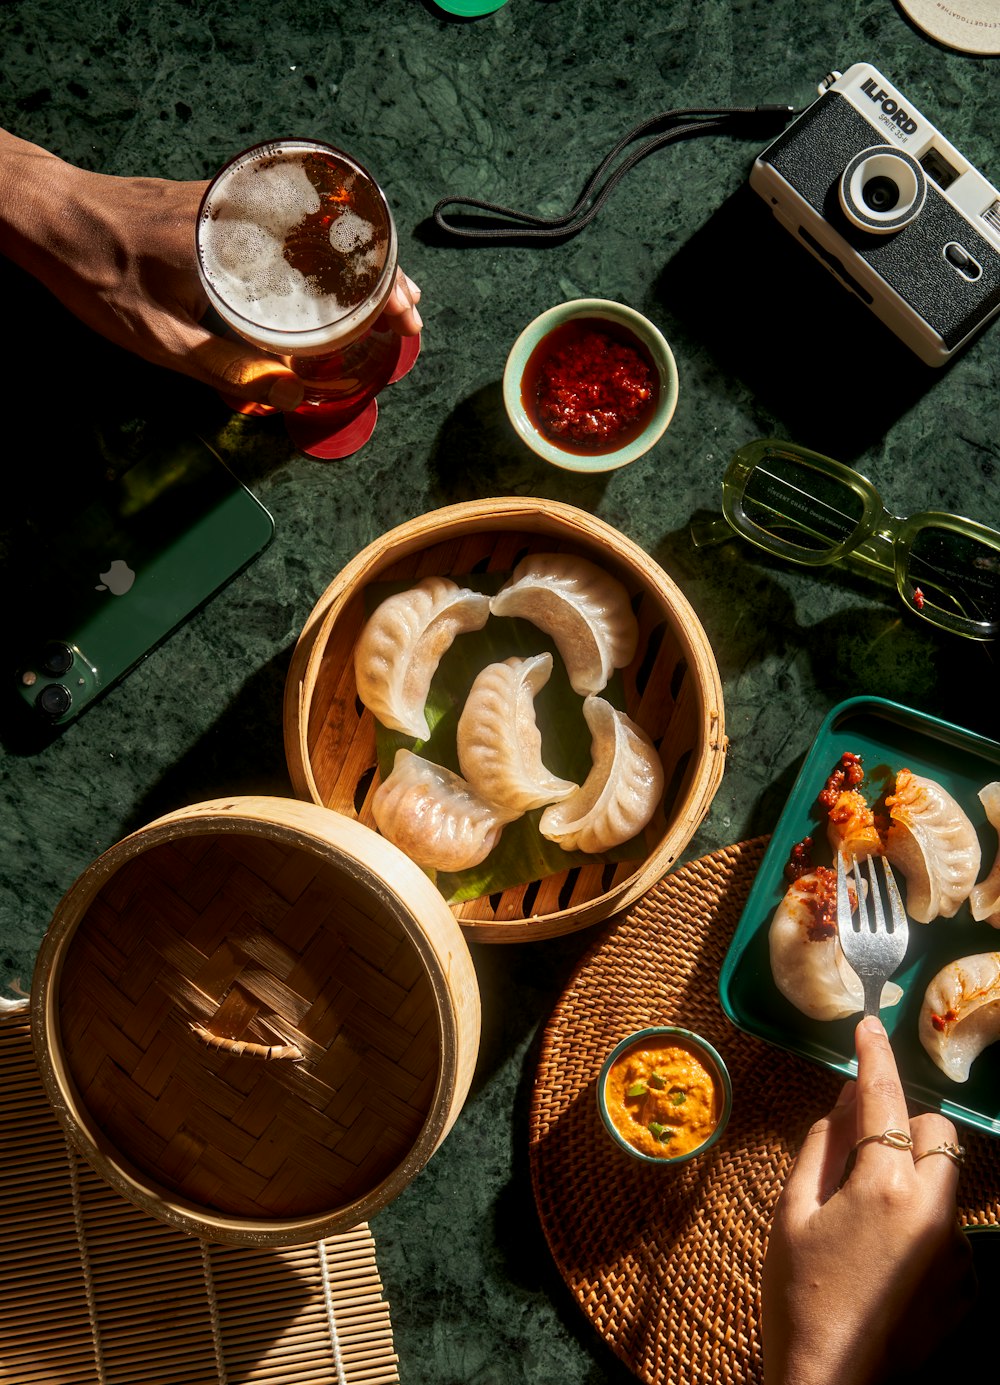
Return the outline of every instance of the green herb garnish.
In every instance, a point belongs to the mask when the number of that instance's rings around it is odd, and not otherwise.
[[[625,1090],[625,1095],[627,1098],[638,1097],[645,1095],[647,1091],[646,1085],[642,1081],[637,1081]]]
[[[666,1142],[673,1138],[675,1131],[655,1121],[649,1123],[648,1128],[653,1138],[661,1142]]]
[[[648,1079],[650,1086],[658,1090],[663,1089],[666,1085],[665,1079],[654,1072]]]
[[[687,1093],[682,1089],[676,1087],[671,1089],[670,1094],[671,1104],[676,1107],[684,1104],[687,1099]]]

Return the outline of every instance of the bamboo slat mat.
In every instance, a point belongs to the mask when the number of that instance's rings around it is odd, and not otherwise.
[[[376,1265],[374,1241],[367,1223],[314,1244],[274,1251],[211,1245],[161,1224],[123,1200],[68,1146],[43,1090],[32,1053],[29,1026],[22,1017],[0,1020],[0,1318],[0,1383],[6,1385],[268,1385],[377,1385],[398,1380],[391,1325]]]
[[[583,958],[553,1012],[543,1038],[530,1115],[530,1157],[536,1204],[550,1248],[565,1282],[598,1333],[640,1379],[652,1385],[758,1385],[762,1373],[759,1335],[759,1278],[771,1215],[797,1149],[810,1124],[834,1103],[841,1078],[734,1029],[724,1017],[716,994],[719,972],[765,846],[763,838],[722,849],[668,875],[597,941]],[[672,1170],[642,1167],[614,1148],[598,1121],[595,1086],[603,1060],[619,1038],[656,1022],[681,1024],[703,1034],[719,1049],[730,1071],[734,1092],[733,1115],[723,1139],[708,1155]],[[959,1185],[959,1215],[964,1225],[1000,1226],[1000,1163],[995,1140],[964,1128],[961,1141],[969,1153]]]

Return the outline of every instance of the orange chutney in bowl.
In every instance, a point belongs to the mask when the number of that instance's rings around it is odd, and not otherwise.
[[[729,1101],[714,1052],[695,1037],[679,1031],[649,1031],[618,1047],[606,1067],[602,1095],[602,1114],[622,1142],[647,1158],[672,1160],[692,1154],[707,1144],[718,1129]]]

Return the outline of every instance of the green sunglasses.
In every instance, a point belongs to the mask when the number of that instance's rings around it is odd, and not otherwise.
[[[900,597],[911,611],[943,629],[977,640],[992,640],[1000,630],[1000,532],[977,522],[941,512],[927,511],[903,518],[889,514],[873,484],[851,467],[783,441],[767,439],[749,443],[734,454],[723,479],[723,511],[727,523],[692,524],[692,539],[697,548],[727,539],[734,532],[770,553],[801,565],[818,566],[844,561],[883,576],[893,575]]]

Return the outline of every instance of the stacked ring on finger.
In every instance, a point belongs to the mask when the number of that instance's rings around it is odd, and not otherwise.
[[[914,1163],[934,1154],[943,1154],[959,1167],[965,1162],[966,1152],[964,1147],[955,1144],[945,1143],[924,1151],[914,1156]]]

